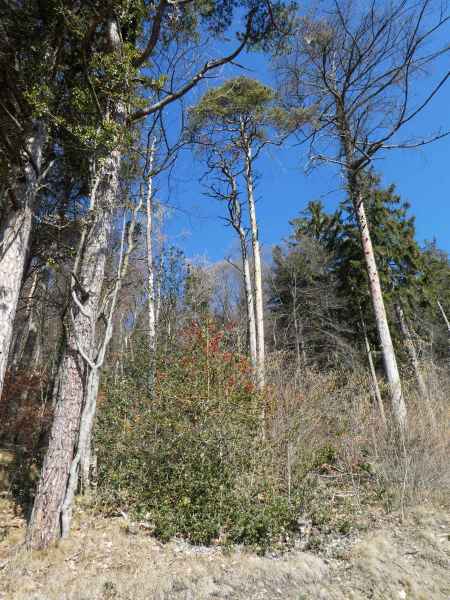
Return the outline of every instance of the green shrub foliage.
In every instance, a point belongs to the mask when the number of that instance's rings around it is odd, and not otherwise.
[[[246,358],[229,350],[229,339],[233,333],[231,329],[219,330],[210,323],[204,326],[194,323],[182,332],[177,349],[169,354],[159,356],[154,392],[150,398],[144,384],[146,376],[138,377],[134,365],[131,377],[125,376],[119,383],[107,382],[100,408],[97,432],[97,444],[99,456],[99,486],[101,497],[107,507],[130,511],[151,523],[157,536],[164,540],[180,534],[193,543],[247,543],[264,549],[276,542],[284,542],[295,523],[296,503],[287,499],[274,466],[270,444],[263,436],[262,409],[263,400],[253,386],[249,364]]]

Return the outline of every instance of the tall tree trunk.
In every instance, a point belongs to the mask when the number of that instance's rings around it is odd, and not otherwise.
[[[386,418],[381,394],[379,386],[375,368],[373,360],[372,352],[367,334],[365,322],[362,316],[362,310],[361,313],[361,323],[364,339],[365,347],[367,355],[372,381],[373,391],[380,415],[381,420],[384,426],[386,425]]]
[[[36,124],[33,133],[27,141],[26,147],[29,158],[25,157],[25,164],[23,172],[18,179],[20,181],[14,191],[14,207],[7,209],[6,214],[0,226],[0,398],[2,391],[13,334],[13,328],[26,260],[28,254],[33,215],[37,193],[39,189],[43,150],[45,142],[45,132],[42,124]]]
[[[258,364],[257,365],[257,383],[259,390],[265,386],[265,342],[264,319],[263,290],[262,292],[262,274],[259,236],[254,195],[254,186],[252,168],[252,158],[251,147],[247,144],[246,153],[245,176],[247,188],[247,198],[252,240],[253,260],[255,295],[255,310]]]
[[[164,261],[163,257],[164,251],[164,242],[165,240],[163,231],[163,227],[165,215],[163,207],[158,204],[156,213],[157,221],[157,228],[155,237],[157,244],[158,261],[154,268],[156,275],[155,280],[156,284],[155,297],[155,317],[156,325],[158,328],[161,309],[162,295],[162,287],[164,271]],[[158,330],[155,335],[158,336]]]
[[[435,423],[434,413],[431,404],[428,389],[422,374],[416,348],[401,305],[400,303],[396,303],[395,308],[396,313],[400,329],[415,377],[417,381],[420,396],[423,402],[425,402],[428,410],[431,422]]]
[[[440,301],[438,299],[437,304],[438,306],[445,322],[446,324],[449,336],[450,336],[450,322],[448,318]]]
[[[47,275],[40,270],[36,270],[34,274],[31,286],[28,292],[26,322],[15,343],[11,359],[11,369],[13,373],[13,377],[20,373],[33,377],[38,374],[42,351],[42,338],[45,312],[43,308],[42,298],[39,299],[38,289],[45,290],[46,281],[42,282],[42,277]],[[27,406],[27,402],[34,385],[24,385],[20,395],[8,409],[9,415],[20,414],[22,408]]]
[[[106,327],[102,338],[96,346],[94,343],[94,350],[90,356],[84,356],[85,360],[89,367],[89,375],[87,381],[84,405],[81,415],[77,451],[72,462],[67,489],[62,511],[62,537],[68,536],[70,527],[72,503],[77,489],[78,479],[78,467],[80,471],[80,481],[82,493],[86,493],[90,487],[91,481],[90,477],[93,465],[92,457],[96,454],[92,452],[93,444],[92,436],[96,411],[98,393],[100,382],[100,372],[103,365],[108,347],[112,337],[115,310],[117,305],[119,293],[128,270],[130,254],[134,248],[134,238],[137,216],[142,206],[142,197],[133,210],[131,221],[127,227],[125,211],[123,222],[117,274],[113,289],[103,304],[103,315],[106,320]],[[128,228],[127,242],[125,251],[125,236]]]
[[[156,305],[155,284],[155,270],[153,250],[153,171],[155,148],[155,139],[153,139],[149,152],[149,172],[147,182],[146,205],[146,215],[147,219],[146,226],[147,273],[148,313],[148,340],[149,362],[148,385],[150,394],[153,394],[155,368],[156,340],[156,313],[157,309]]]
[[[79,452],[79,458],[72,462],[71,469],[75,469],[73,482],[72,484],[73,494],[66,493],[63,515],[65,507],[67,506],[67,513],[71,515],[73,496],[76,491],[78,481],[76,469],[78,459],[80,467],[80,485],[82,493],[86,493],[90,489],[93,451],[93,443],[92,436],[97,405],[97,401],[100,382],[100,365],[90,369],[90,378],[86,387],[86,398],[81,420],[80,421],[80,431],[77,446],[77,452]],[[70,525],[70,518],[68,518],[62,530],[62,537],[64,537],[69,533]]]
[[[30,351],[30,367],[32,371],[37,372],[43,356],[43,341],[46,315],[46,311],[45,309],[47,305],[46,301],[48,290],[50,273],[45,271],[41,280],[40,284],[42,296],[40,300],[40,304],[38,313],[34,312],[38,321],[36,326],[37,334],[34,339],[34,342]]]
[[[49,273],[45,270],[37,269],[34,274],[27,300],[27,320],[14,346],[14,350],[11,362],[13,368],[16,370],[26,367],[27,373],[36,373],[42,354],[42,339],[45,320],[45,300],[43,299],[47,291],[49,277]]]
[[[71,303],[67,310],[66,341],[63,349],[57,377],[58,384],[54,391],[54,416],[48,444],[26,537],[26,543],[28,548],[45,548],[68,530],[68,523],[74,490],[74,469],[78,480],[79,457],[85,445],[80,437],[80,420],[83,410],[83,419],[91,414],[92,405],[85,403],[92,397],[91,390],[97,372],[93,367],[97,359],[95,334],[109,242],[113,225],[113,218],[119,184],[121,153],[120,148],[115,148],[105,159],[95,176],[91,191],[89,218],[86,223],[72,277]],[[116,20],[112,18],[107,21],[107,35],[110,48],[118,53],[122,43]],[[126,111],[124,105],[119,101],[111,111],[108,119],[120,126],[125,125]]]
[[[117,192],[120,153],[115,151],[107,162],[107,166],[100,176],[99,186],[94,186],[92,204],[92,224],[86,232],[79,249],[79,264],[76,274],[77,283],[73,287],[73,301],[66,318],[67,337],[57,375],[58,384],[55,389],[53,398],[54,414],[49,440],[27,533],[27,547],[45,548],[60,536],[61,518],[70,469],[79,432],[81,410],[86,399],[86,388],[88,381],[89,367],[82,352],[93,358],[92,354],[95,347],[95,327],[104,277],[105,265],[112,226],[113,209]]]
[[[228,207],[231,223],[239,237],[241,250],[242,270],[246,308],[248,340],[253,374],[257,382],[258,380],[258,361],[257,334],[255,316],[255,306],[253,294],[253,288],[248,255],[247,246],[246,233],[242,225],[242,208],[239,199],[236,178],[225,166],[223,170],[229,181],[231,188],[231,193],[228,202]]]
[[[25,309],[27,314],[25,323],[19,332],[17,333],[15,341],[12,345],[10,364],[14,371],[18,370],[23,359],[24,355],[30,357],[30,350],[32,351],[37,332],[37,326],[35,318],[35,296],[38,284],[39,274],[39,270],[36,270],[33,276],[31,285],[28,294]],[[16,327],[17,330],[17,323],[15,323]]]
[[[253,293],[250,268],[246,244],[245,233],[241,228],[240,234],[241,254],[242,260],[243,278],[245,294],[248,332],[249,340],[250,358],[254,375],[257,381],[258,379],[258,370],[257,341],[255,317]]]
[[[369,287],[375,318],[376,324],[381,346],[383,361],[390,392],[390,398],[394,417],[396,424],[401,431],[405,431],[407,420],[407,413],[402,391],[400,376],[391,336],[381,288],[380,280],[371,238],[362,195],[359,190],[354,190],[352,196],[354,208],[358,223],[369,282]]]

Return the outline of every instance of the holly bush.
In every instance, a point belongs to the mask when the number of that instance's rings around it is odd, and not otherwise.
[[[99,468],[99,490],[104,509],[129,511],[151,523],[155,535],[165,541],[178,534],[195,543],[244,543],[256,546],[262,550],[277,542],[284,542],[295,523],[295,505],[287,499],[274,466],[270,444],[263,435],[262,408],[263,399],[253,386],[251,370],[247,358],[230,350],[231,330],[219,329],[209,322],[204,324],[193,323],[181,332],[176,349],[158,356],[153,390],[150,395],[145,385],[146,373],[139,377],[134,364],[121,380],[114,384],[110,380],[105,387],[100,405],[96,439]],[[141,354],[140,366],[145,370]]]

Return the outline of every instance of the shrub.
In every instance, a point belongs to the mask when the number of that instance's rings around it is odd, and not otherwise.
[[[116,385],[106,385],[106,397],[100,408],[97,431],[97,441],[99,460],[99,486],[104,507],[112,509],[130,510],[151,522],[156,535],[165,541],[175,535],[182,535],[194,543],[208,544],[214,541],[253,544],[264,550],[268,545],[285,538],[287,532],[295,526],[295,501],[288,501],[273,461],[270,445],[262,435],[262,397],[254,390],[247,358],[228,351],[228,332],[214,328],[210,323],[205,326],[194,324],[183,333],[178,349],[167,355],[159,357],[154,392],[150,398],[138,381],[145,381],[145,377],[126,378]]]

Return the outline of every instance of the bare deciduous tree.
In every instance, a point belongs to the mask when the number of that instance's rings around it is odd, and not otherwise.
[[[449,16],[445,6],[433,0],[422,0],[413,3],[406,0],[382,3],[356,0],[334,0],[313,20],[307,18],[300,21],[293,50],[280,64],[283,93],[288,105],[309,107],[315,112],[309,129],[304,131],[304,140],[309,142],[311,162],[329,162],[341,168],[358,223],[367,269],[369,286],[390,394],[395,422],[402,431],[406,426],[407,418],[400,377],[388,322],[364,204],[361,181],[362,174],[380,152],[395,148],[417,147],[443,136],[443,132],[401,141],[397,134],[427,106],[449,78],[450,72],[439,63],[443,53],[448,51],[448,43],[441,38],[449,24]],[[433,66],[441,72],[425,86],[426,92],[418,99],[414,82]]]

